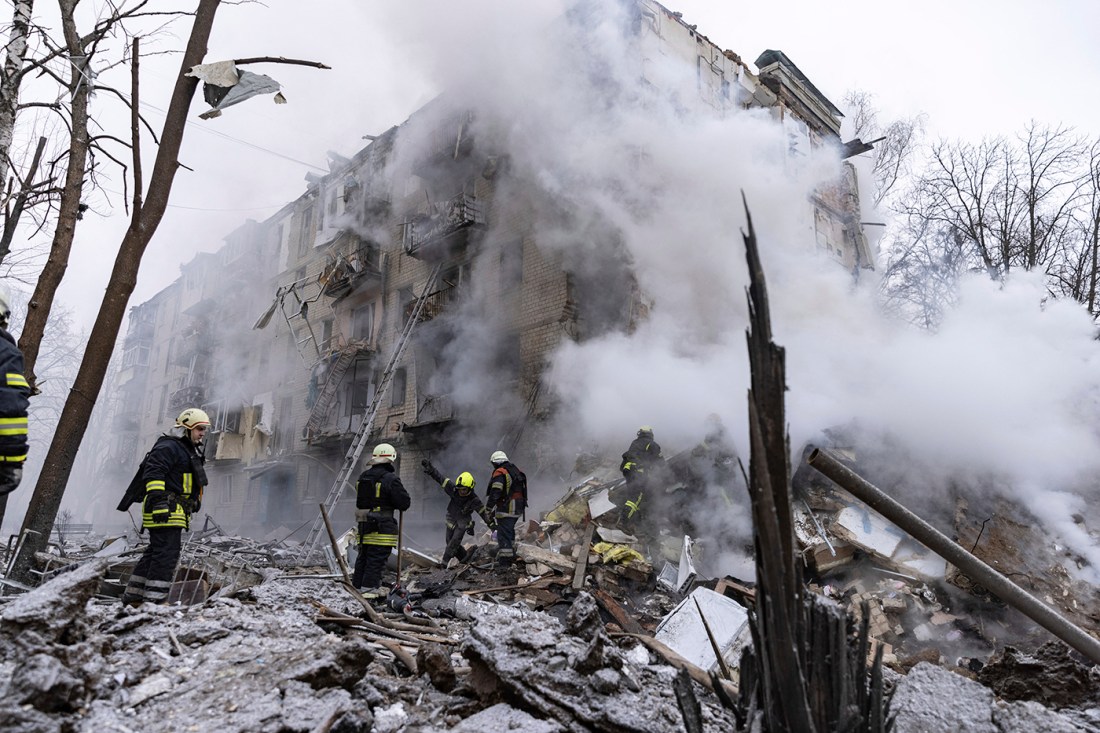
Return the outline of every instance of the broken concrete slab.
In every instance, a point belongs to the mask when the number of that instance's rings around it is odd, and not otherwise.
[[[471,686],[481,700],[494,704],[505,698],[541,718],[559,721],[566,730],[643,731],[680,731],[684,726],[671,689],[676,670],[664,665],[638,667],[599,631],[591,640],[573,635],[557,619],[541,614],[538,623],[493,617],[482,618],[476,623],[461,650],[471,663]],[[709,692],[699,695],[707,722],[717,730],[732,730],[736,724],[731,712],[723,708]],[[597,670],[589,667],[597,660],[602,664]],[[601,684],[591,683],[599,671]]]
[[[1069,717],[1058,712],[1032,704],[999,702],[991,690],[974,681],[950,671],[926,662],[918,663],[907,675],[898,679],[890,707],[896,716],[893,730],[897,733],[922,733],[928,731],[967,731],[971,733],[1001,733],[1008,730],[1079,731],[1088,729],[1077,724]],[[1005,726],[1005,722],[1027,720],[1025,727]]]
[[[3,644],[5,653],[13,653],[17,650],[32,650],[58,642],[63,638],[70,644],[84,636],[84,608],[97,591],[107,566],[107,559],[97,559],[75,566],[39,587],[8,602],[0,613],[0,639],[8,643]]]
[[[538,719],[505,703],[497,703],[467,718],[449,730],[453,733],[485,733],[485,731],[522,731],[526,733],[564,733],[567,729],[555,721]]]

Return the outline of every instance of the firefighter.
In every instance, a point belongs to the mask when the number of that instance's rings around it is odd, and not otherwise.
[[[28,452],[28,421],[27,412],[30,389],[24,374],[24,358],[14,339],[7,330],[10,313],[10,298],[6,289],[0,288],[0,375],[4,375],[0,387],[0,501],[6,502],[7,495],[16,489],[21,482],[23,465]]]
[[[397,456],[395,448],[387,443],[381,443],[374,448],[369,468],[360,475],[357,483],[356,518],[358,524],[359,546],[352,582],[356,588],[365,589],[363,595],[369,598],[378,598],[388,594],[381,587],[382,572],[393,549],[397,547],[399,526],[395,513],[408,510],[411,504],[410,497],[396,473],[394,465]]]
[[[490,511],[494,512],[497,529],[498,552],[496,557],[498,567],[510,567],[515,559],[515,525],[520,516],[524,514],[527,503],[526,477],[508,458],[503,451],[497,450],[489,457],[493,468],[487,491],[486,503]]]
[[[174,426],[180,430],[180,435],[164,434],[158,438],[142,465],[142,479],[145,485],[145,494],[142,506],[142,524],[149,533],[149,545],[133,570],[122,599],[125,604],[137,605],[144,601],[160,604],[167,603],[170,589],[180,556],[182,531],[189,528],[191,514],[200,511],[204,487],[208,483],[204,468],[203,440],[209,426],[209,416],[199,408],[188,408],[178,415]]]
[[[627,484],[619,496],[627,498],[623,507],[622,524],[627,531],[634,531],[640,519],[641,507],[647,493],[663,467],[664,461],[661,455],[661,447],[654,439],[653,429],[649,426],[643,426],[636,432],[636,437],[622,456],[620,470]]]
[[[454,480],[444,477],[428,459],[421,461],[425,473],[438,483],[450,498],[446,514],[445,549],[442,560],[445,566],[453,559],[459,562],[467,562],[470,553],[461,545],[464,535],[468,532],[473,535],[473,514],[477,513],[491,530],[496,528],[495,518],[475,492],[475,480],[469,472],[463,472]]]

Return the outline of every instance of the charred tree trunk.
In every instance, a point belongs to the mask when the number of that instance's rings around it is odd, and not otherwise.
[[[858,630],[844,609],[825,599],[805,592],[795,538],[792,508],[790,454],[785,415],[785,351],[772,341],[766,286],[751,218],[746,206],[748,233],[744,235],[750,282],[748,294],[750,326],[747,338],[752,382],[748,397],[750,438],[749,489],[753,516],[757,587],[755,606],[749,613],[753,647],[742,655],[738,719],[743,730],[802,733],[839,730],[878,733],[889,728],[881,671],[881,646],[869,671],[866,662],[869,650],[868,610],[864,610],[864,622]]]
[[[28,305],[27,316],[18,345],[24,356],[24,371],[33,394],[37,392],[35,369],[43,335],[56,293],[66,271],[79,214],[90,145],[89,126],[89,105],[92,86],[87,70],[89,58],[85,53],[84,44],[77,29],[74,14],[78,0],[60,0],[62,28],[70,60],[70,85],[71,109],[70,142],[65,178],[60,197],[57,222],[48,258],[38,279]]]
[[[76,454],[86,430],[136,281],[141,259],[165,212],[176,171],[188,113],[198,80],[185,75],[190,68],[202,62],[220,0],[199,0],[194,22],[171,98],[145,200],[140,211],[136,212],[117,254],[109,285],[90,335],[86,351],[48,452],[22,527],[29,534],[13,570],[13,576],[29,582],[34,553],[44,548],[71,473]]]

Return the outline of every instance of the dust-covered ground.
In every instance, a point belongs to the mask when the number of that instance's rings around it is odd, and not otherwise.
[[[518,605],[494,605],[450,590],[424,602],[416,613],[378,603],[371,623],[361,603],[333,579],[298,578],[271,570],[261,584],[190,607],[145,605],[134,609],[95,597],[105,570],[105,561],[95,560],[75,566],[37,589],[7,602],[0,613],[1,676],[0,727],[6,731],[480,731],[486,729],[536,731],[682,731],[685,727],[675,688],[679,671],[636,640],[615,633],[588,592],[564,596],[552,615]],[[1035,701],[999,698],[991,688],[932,664],[917,664],[905,676],[891,674],[896,731],[1100,731],[1094,672],[1085,665],[1063,661],[1044,686],[1071,685],[1073,706],[1055,710]],[[705,731],[736,730],[735,716],[705,685],[691,682]],[[1017,654],[1009,663],[1039,681],[1045,660]]]

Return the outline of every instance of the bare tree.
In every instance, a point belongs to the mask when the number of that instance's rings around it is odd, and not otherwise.
[[[95,90],[90,64],[103,43],[124,28],[124,22],[156,13],[143,11],[149,0],[143,0],[126,9],[118,8],[98,20],[90,32],[82,35],[77,28],[75,13],[79,0],[59,0],[64,44],[51,52],[48,56],[66,56],[70,74],[66,80],[50,73],[67,91],[69,102],[68,108],[69,142],[64,180],[60,190],[56,223],[48,258],[36,282],[27,317],[19,343],[25,359],[25,373],[32,390],[36,391],[36,371],[39,348],[57,290],[65,274],[77,225],[84,207],[83,199],[90,157],[97,149],[110,156],[89,132],[91,94]],[[124,170],[126,165],[117,160]]]
[[[960,277],[967,271],[967,257],[963,239],[956,230],[940,226],[934,227],[926,226],[919,230],[906,229],[888,251],[883,270],[883,303],[888,312],[927,330],[936,330],[945,314],[957,301],[957,290]]]
[[[1100,315],[1100,295],[1097,288],[1100,277],[1100,141],[1094,141],[1088,149],[1087,157],[1088,163],[1079,188],[1073,223],[1074,232],[1069,235],[1069,242],[1065,245],[1059,267],[1052,269],[1052,290],[1054,294],[1072,298],[1082,303],[1094,317]]]
[[[895,191],[897,186],[905,180],[924,134],[927,116],[923,113],[892,121],[883,125],[879,120],[879,113],[874,104],[873,95],[864,91],[854,90],[848,92],[843,99],[846,109],[846,118],[856,136],[864,140],[874,140],[872,176],[874,180],[874,204],[877,208]]]
[[[72,389],[64,407],[22,527],[27,539],[13,569],[14,576],[28,579],[34,553],[42,549],[42,540],[58,511],[74,462],[104,380],[130,297],[136,285],[138,271],[145,250],[157,230],[165,212],[179,163],[178,157],[184,136],[187,114],[199,79],[187,73],[202,62],[220,0],[198,0],[193,27],[186,46],[161,133],[146,196],[142,169],[140,143],[142,121],[139,115],[138,41],[134,38],[132,55],[131,122],[131,142],[133,183],[132,216],[116,257],[111,276]],[[321,63],[278,57],[263,57],[235,61],[239,64],[265,61],[328,68]]]
[[[16,0],[13,4],[13,19],[0,76],[0,185],[7,180],[11,148],[14,135],[15,123],[24,63],[26,59],[34,0]]]
[[[54,525],[57,531],[59,544],[64,553],[65,537],[69,530],[72,526],[74,517],[72,511],[68,509],[61,509],[58,514]]]
[[[171,97],[150,179],[148,196],[142,201],[141,178],[135,177],[134,208],[130,225],[120,246],[111,275],[111,285],[106,291],[72,390],[64,408],[58,428],[55,432],[22,527],[27,539],[13,569],[14,576],[28,579],[34,553],[43,549],[43,541],[57,512],[96,399],[99,393],[136,279],[143,253],[163,217],[179,163],[178,156],[183,139],[187,114],[198,80],[187,75],[188,70],[202,62],[220,0],[199,0],[194,22]],[[134,162],[140,161],[139,126],[132,128]],[[136,108],[139,99],[135,93],[131,103]],[[139,176],[140,165],[135,165],[135,176]]]
[[[1070,229],[1081,177],[1075,168],[1082,151],[1081,140],[1065,128],[1041,127],[1032,123],[1016,143],[1003,137],[976,144],[941,141],[933,147],[929,167],[916,182],[903,210],[912,219],[934,223],[958,233],[990,276],[1000,280],[1014,268],[1047,270],[1054,262]]]

